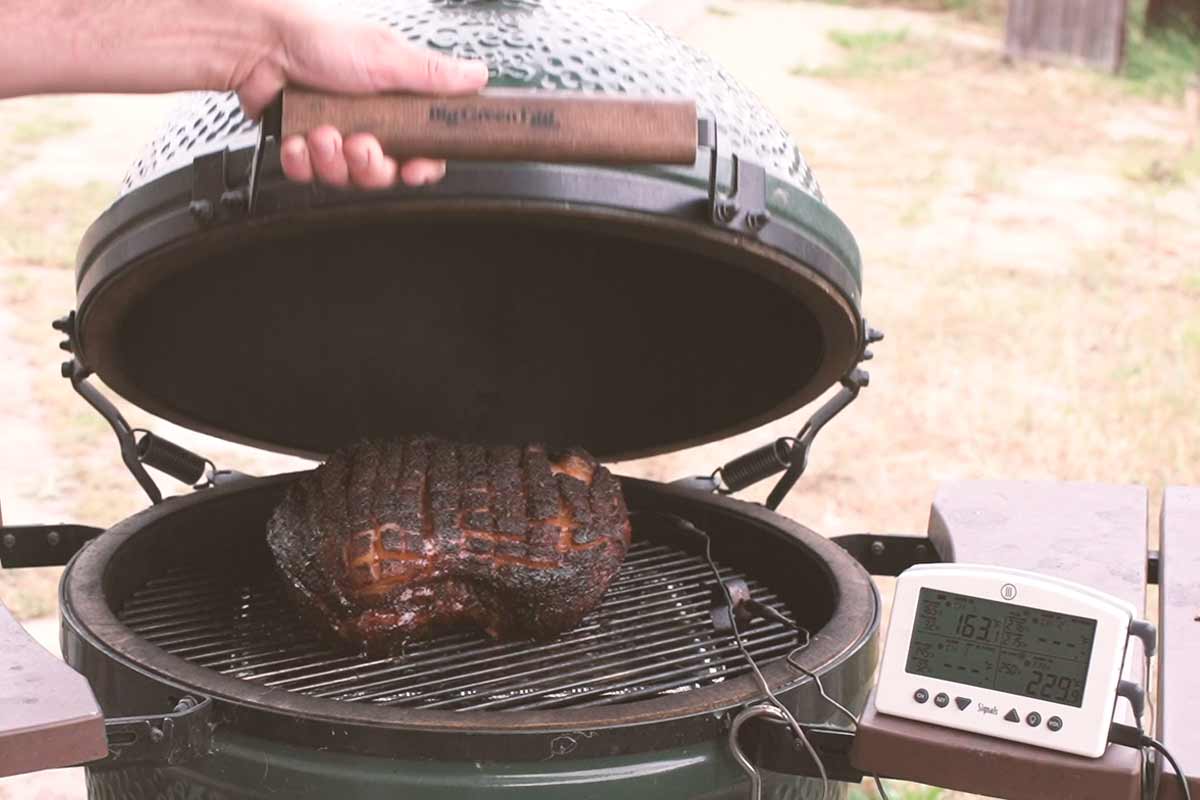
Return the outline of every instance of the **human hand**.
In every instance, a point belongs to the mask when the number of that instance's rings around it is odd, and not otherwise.
[[[470,94],[487,84],[488,72],[484,62],[459,60],[410,44],[382,25],[331,18],[320,12],[280,4],[280,15],[276,21],[273,46],[239,71],[232,83],[248,116],[257,117],[285,85],[300,84],[313,89],[357,94],[400,91],[440,95]],[[329,124],[310,130],[306,136],[292,136],[281,142],[280,159],[286,177],[301,182],[319,181],[332,186],[377,189],[393,185],[398,179],[411,186],[439,181],[445,172],[445,161],[414,157],[400,164],[383,153],[377,137],[367,132],[354,132],[343,138],[343,133]]]
[[[473,93],[488,83],[484,63],[458,60],[410,44],[384,26],[329,15],[295,0],[157,0],[151,3],[118,3],[99,0],[41,0],[37,3],[0,2],[0,98],[43,93],[82,92],[169,92],[191,90],[236,90],[248,115],[256,118],[286,84],[300,84],[316,90],[359,94],[400,91],[440,95]],[[439,180],[444,173],[444,161],[412,159],[400,164],[384,155],[377,139],[365,131],[347,136],[327,125],[282,142],[281,161],[286,176],[297,181],[317,180],[334,186],[387,187],[399,179],[413,186]]]

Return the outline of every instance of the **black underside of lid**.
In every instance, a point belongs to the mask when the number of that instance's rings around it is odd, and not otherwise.
[[[728,436],[777,418],[816,398],[856,364],[862,342],[861,271],[854,238],[826,205],[796,142],[757,99],[704,55],[624,12],[574,0],[363,0],[338,7],[387,25],[414,44],[487,61],[493,87],[690,97],[714,131],[691,167],[451,163],[445,180],[427,187],[356,193],[298,187],[283,180],[271,147],[264,148],[252,187],[248,178],[257,125],[243,117],[235,94],[203,94],[177,115],[133,167],[121,198],[88,230],[79,252],[77,356],[117,393],[149,412],[194,429],[280,451],[319,457],[358,438],[424,432],[483,441],[580,445],[605,461],[663,452]],[[731,219],[721,209],[757,219],[754,225]]]
[[[86,296],[81,326],[88,362],[114,390],[152,412],[195,429],[281,451],[320,457],[356,439],[419,432],[489,442],[537,441],[582,446],[606,460],[659,453],[729,435],[789,412],[829,385],[846,363],[857,320],[833,296],[796,269],[758,256],[732,269],[745,250],[735,242],[705,241],[686,231],[678,242],[616,220],[586,226],[526,213],[517,226],[507,218],[441,213],[380,219],[324,217],[257,230],[234,230],[122,271]]]

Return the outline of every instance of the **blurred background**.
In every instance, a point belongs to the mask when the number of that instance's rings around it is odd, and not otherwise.
[[[834,209],[856,234],[865,262],[865,314],[888,338],[875,348],[871,387],[818,438],[807,475],[781,509],[821,533],[923,532],[937,483],[956,478],[1054,479],[1147,484],[1156,505],[1166,484],[1200,484],[1200,5],[1192,0],[959,0],[841,1],[777,0],[626,0],[627,5],[711,55],[760,96],[794,133]],[[146,505],[121,463],[110,431],[57,374],[61,355],[49,322],[74,306],[73,257],[83,230],[112,200],[121,177],[178,97],[74,96],[0,100],[0,505],[9,524],[67,521],[107,526]],[[808,414],[802,412],[754,433],[669,456],[618,465],[618,471],[661,480],[702,473],[774,436],[795,435]],[[57,569],[0,572],[0,598],[48,648],[57,648]],[[178,429],[122,405],[132,424],[156,430],[226,467],[262,474],[305,466],[304,462],[251,450]],[[2,800],[77,800],[85,795],[79,769],[0,780]],[[891,797],[924,800],[965,796],[896,782]],[[1046,7],[1096,8],[1098,15],[1045,17]],[[876,797],[865,785],[856,797]],[[1058,52],[1068,39],[1076,52]]]

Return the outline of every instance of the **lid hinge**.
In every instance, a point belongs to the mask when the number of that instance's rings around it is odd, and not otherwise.
[[[74,358],[62,363],[61,376],[68,379],[75,391],[105,419],[117,437],[122,459],[129,471],[153,503],[160,503],[164,497],[147,471],[147,465],[198,489],[205,488],[244,476],[240,473],[228,470],[218,470],[213,462],[147,430],[131,427],[114,404],[89,381],[92,372],[79,357],[76,311],[72,311],[52,323],[53,328],[67,335],[67,339],[59,344],[62,349],[75,354]]]
[[[732,494],[780,473],[784,473],[769,495],[765,505],[772,510],[776,509],[805,471],[813,442],[824,426],[855,400],[863,388],[869,385],[869,373],[858,365],[874,357],[868,346],[884,339],[884,333],[868,326],[864,320],[863,325],[866,332],[855,364],[841,379],[841,389],[813,413],[796,437],[779,438],[728,462],[714,470],[710,475],[689,477],[675,482],[679,485],[702,491],[724,494]]]
[[[709,149],[708,213],[711,224],[745,234],[756,236],[770,224],[771,218],[767,203],[767,173],[763,166],[733,153],[730,157],[732,172],[728,194],[720,192],[718,180],[720,153],[716,121],[711,119],[700,119],[698,123],[698,145]]]
[[[208,754],[211,748],[212,732],[212,700],[208,698],[198,700],[189,696],[180,700],[171,713],[144,717],[127,717],[107,719],[105,725],[109,751],[106,757],[86,764],[90,768],[101,768],[134,764],[179,765]]]

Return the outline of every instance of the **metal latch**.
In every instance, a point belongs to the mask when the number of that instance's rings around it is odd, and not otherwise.
[[[166,765],[178,765],[209,753],[212,735],[212,701],[209,697],[199,700],[192,697],[184,697],[169,714],[147,717],[128,717],[108,719],[105,724],[109,753],[102,759],[88,763],[90,768],[143,763]]]
[[[732,174],[729,193],[721,193],[718,187],[718,172],[720,153],[716,121],[702,118],[698,123],[698,145],[710,149],[708,192],[708,208],[710,221],[715,225],[749,235],[756,235],[766,228],[771,219],[767,204],[767,174],[765,168],[736,154],[731,154]]]

